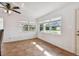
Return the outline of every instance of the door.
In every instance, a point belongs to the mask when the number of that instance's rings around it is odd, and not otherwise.
[[[3,33],[3,17],[0,17],[0,56],[1,54],[1,46]]]
[[[76,11],[76,54],[79,55],[79,9],[77,10]]]
[[[2,42],[3,30],[0,30],[0,57],[1,55],[1,44]]]

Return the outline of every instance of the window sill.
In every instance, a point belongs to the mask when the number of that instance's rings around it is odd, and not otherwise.
[[[45,31],[47,32],[41,31],[40,33],[46,34],[57,35],[61,35],[63,33],[59,32],[61,33],[55,33],[49,32]]]

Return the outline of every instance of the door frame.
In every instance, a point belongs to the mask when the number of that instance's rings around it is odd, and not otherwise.
[[[76,28],[77,24],[77,12],[79,9],[79,8],[77,9],[75,9],[75,53],[77,56],[77,41],[76,37],[77,33],[76,35],[77,26]]]

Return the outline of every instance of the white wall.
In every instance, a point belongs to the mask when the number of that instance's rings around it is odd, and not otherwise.
[[[55,35],[51,34],[41,33],[38,31],[36,34],[36,31],[32,32],[21,32],[19,28],[18,27],[17,22],[24,19],[23,18],[21,15],[20,15],[13,13],[10,15],[9,15],[5,14],[7,15],[0,13],[0,16],[4,17],[4,33],[3,42],[7,42],[16,41],[20,40],[33,38],[37,36],[35,35],[38,34],[38,37],[46,41],[58,46],[67,50],[71,52],[75,52],[75,34],[74,36],[75,32],[75,9],[79,8],[79,3],[75,4],[74,4],[59,10],[57,10],[46,15],[37,19],[40,20],[37,22],[44,20],[46,20],[47,18],[47,20],[57,16],[62,16],[63,17],[62,22],[63,20],[62,27],[62,34],[60,35]]]
[[[19,14],[13,13],[9,15],[7,14],[4,15],[4,33],[3,42],[10,42],[14,41],[23,40],[34,38],[35,38],[36,34],[36,31],[26,32],[22,31],[22,30],[19,25],[20,25],[21,21],[25,21],[26,20],[27,22],[28,18],[23,18],[23,16]]]
[[[46,20],[51,19],[58,16],[62,16],[63,17],[62,22],[62,34],[60,35],[56,35],[50,34],[39,32],[39,29],[38,32],[39,33],[38,36],[39,38],[53,44],[62,48],[71,52],[75,53],[75,10],[79,8],[79,3],[74,3],[74,4],[67,6],[63,8],[50,13],[46,15],[39,18],[38,17],[38,22],[39,22],[43,20],[44,20],[48,19]],[[38,23],[38,25],[39,25],[39,24]]]

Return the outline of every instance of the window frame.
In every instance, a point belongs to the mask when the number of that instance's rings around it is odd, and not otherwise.
[[[62,20],[61,22],[62,18],[60,18],[57,20],[49,21],[41,23],[43,22],[39,23],[41,24],[45,24],[48,23],[48,24],[55,21],[60,21],[60,23],[61,23],[59,27],[60,27],[60,31],[59,29],[60,34],[56,33],[52,33],[50,24],[49,26],[49,30],[47,32],[45,29],[45,26],[43,26],[44,29],[41,31],[39,32],[45,33],[54,34],[61,35],[62,33]],[[40,28],[40,27],[39,26],[39,28]],[[57,32],[57,31],[56,30],[56,32]]]

